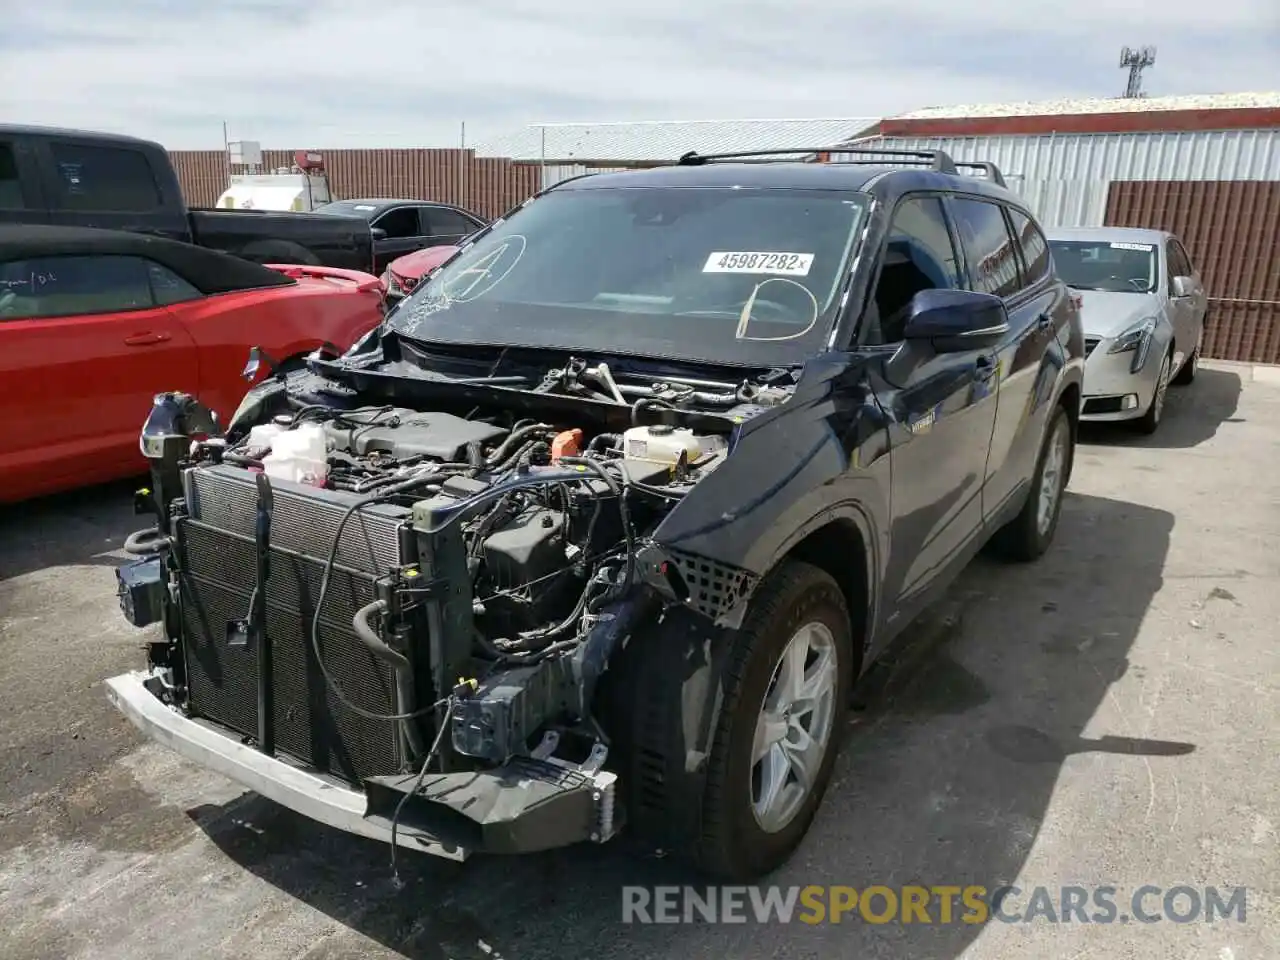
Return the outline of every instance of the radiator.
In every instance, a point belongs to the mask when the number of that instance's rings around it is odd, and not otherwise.
[[[396,722],[366,719],[342,704],[323,677],[312,649],[311,626],[326,558],[339,520],[354,497],[276,482],[271,537],[271,570],[266,599],[266,632],[273,649],[273,720],[276,751],[350,782],[401,772],[402,759]],[[246,616],[255,582],[256,548],[253,537],[256,496],[253,475],[230,466],[190,470],[185,479],[189,516],[177,521],[177,547],[182,571],[180,586],[189,711],[250,738],[257,734],[257,659],[253,649],[229,647],[226,638],[226,622]],[[402,509],[375,506],[362,509],[348,521],[321,613],[320,641],[324,664],[348,700],[371,713],[397,713],[393,670],[370,653],[351,629],[352,613],[375,598],[374,579],[399,562],[399,530],[408,512]]]

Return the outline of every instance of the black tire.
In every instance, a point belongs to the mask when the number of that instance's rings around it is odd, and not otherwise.
[[[1152,400],[1143,416],[1133,422],[1134,429],[1145,435],[1155,434],[1163,420],[1164,403],[1168,384],[1169,371],[1172,363],[1172,351],[1166,353],[1161,362],[1161,366],[1157,376],[1157,383]]]
[[[827,787],[839,749],[852,673],[853,649],[849,616],[843,594],[832,577],[817,567],[796,561],[784,561],[760,588],[730,654],[723,680],[724,700],[711,745],[702,810],[702,827],[694,858],[701,870],[723,881],[749,882],[778,868],[791,856],[806,834]],[[772,682],[775,666],[800,625],[819,622],[831,632],[837,663],[830,732],[818,773],[801,807],[784,827],[774,833],[762,830],[753,813],[750,798],[752,772],[751,753],[759,709]]]
[[[1026,500],[1019,514],[997,531],[990,542],[995,551],[1006,559],[1018,562],[1031,562],[1041,557],[1052,543],[1060,517],[1062,504],[1074,459],[1075,437],[1071,421],[1065,408],[1059,404],[1051,417],[1043,438]],[[1051,444],[1060,433],[1063,437],[1066,447],[1062,463],[1058,472],[1057,491],[1049,523],[1043,529],[1039,522],[1041,495],[1047,457]]]
[[[626,650],[631,661],[616,680],[627,703],[626,733],[617,744],[628,754],[623,763],[623,783],[632,829],[645,840],[656,842],[712,878],[741,883],[753,881],[786,863],[807,832],[830,780],[844,727],[855,654],[845,596],[829,574],[807,563],[784,560],[758,588],[740,631],[719,631],[686,621],[685,633],[672,625]],[[836,683],[831,702],[831,728],[812,788],[784,826],[770,833],[758,825],[751,801],[754,765],[751,759],[756,723],[782,652],[804,623],[819,623],[828,630],[836,656]],[[709,742],[700,792],[686,787],[690,730],[699,724],[687,712],[695,682],[685,682],[685,665],[706,664],[708,689],[717,691],[721,704]],[[711,644],[724,643],[723,655],[707,655],[709,635]]]
[[[1191,384],[1194,380],[1198,371],[1199,347],[1193,350],[1190,356],[1186,358],[1183,365],[1171,381],[1171,385],[1183,386]]]

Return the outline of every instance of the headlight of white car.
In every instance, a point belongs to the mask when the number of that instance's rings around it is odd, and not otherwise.
[[[1118,336],[1107,350],[1107,354],[1116,354],[1133,351],[1135,355],[1131,364],[1131,372],[1135,373],[1142,369],[1149,351],[1152,337],[1158,321],[1156,317],[1147,317],[1137,322]]]

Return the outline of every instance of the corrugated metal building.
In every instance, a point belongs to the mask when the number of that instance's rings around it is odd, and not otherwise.
[[[537,165],[541,170],[541,182],[545,187],[584,173],[614,172],[672,162],[691,149],[703,153],[772,149],[799,149],[825,146],[854,138],[878,122],[878,118],[826,118],[822,119],[774,119],[533,124],[512,133],[484,142],[477,149],[477,156],[504,157]]]
[[[1280,93],[1207,97],[1181,97],[1072,101],[932,108],[885,119],[858,139],[865,144],[898,149],[943,149],[959,160],[988,160],[996,163],[1046,224],[1065,226],[1102,225],[1107,207],[1107,185],[1113,181],[1196,180],[1280,180]]]
[[[959,161],[994,161],[1047,226],[1128,225],[1171,229],[1183,237],[1204,276],[1211,299],[1205,355],[1225,359],[1280,362],[1280,92],[1230,95],[1048,102],[932,108],[885,119],[856,140],[860,145],[902,149],[943,149]]]

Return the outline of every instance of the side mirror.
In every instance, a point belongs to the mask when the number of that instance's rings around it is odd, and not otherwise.
[[[937,352],[956,352],[983,347],[1009,331],[1007,310],[1002,299],[996,296],[979,292],[950,289],[931,289],[918,292],[912,299],[904,331],[904,340],[931,340]]]
[[[388,235],[387,231],[383,228],[377,227],[370,228],[371,237],[376,241],[378,241],[387,239]]]
[[[1172,278],[1171,287],[1171,293],[1174,298],[1183,298],[1193,296],[1195,286],[1194,281],[1191,277],[1185,276],[1176,276]]]

